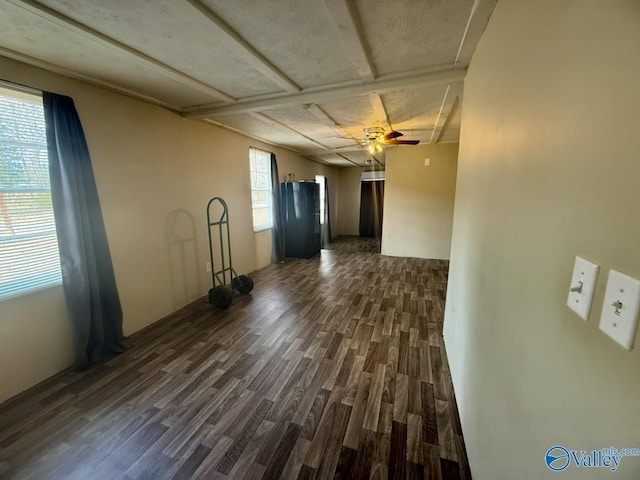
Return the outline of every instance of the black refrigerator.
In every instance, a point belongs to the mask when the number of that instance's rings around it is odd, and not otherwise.
[[[281,194],[282,216],[284,220],[285,257],[302,258],[310,258],[320,251],[321,245],[320,222],[320,205],[319,184],[312,182],[287,182],[281,184]]]

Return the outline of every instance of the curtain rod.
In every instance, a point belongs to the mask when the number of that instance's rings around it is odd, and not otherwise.
[[[0,80],[0,86],[9,89],[40,96],[42,95],[42,90],[38,89],[25,85],[1,79]]]

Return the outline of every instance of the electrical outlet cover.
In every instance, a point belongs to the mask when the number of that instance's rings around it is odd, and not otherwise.
[[[574,268],[569,289],[582,285],[581,292],[570,291],[568,295],[567,305],[579,315],[583,320],[588,320],[597,278],[599,266],[582,258],[577,256],[575,260]]]
[[[608,279],[599,328],[614,340],[628,350],[632,347],[635,335],[640,305],[640,281],[619,272],[611,270]],[[616,304],[621,305],[616,308]]]

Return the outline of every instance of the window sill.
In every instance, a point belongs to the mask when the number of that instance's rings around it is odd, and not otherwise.
[[[60,280],[55,282],[44,285],[42,285],[28,289],[21,290],[11,294],[4,296],[0,297],[0,302],[8,301],[22,297],[58,287],[62,287],[62,280]]]

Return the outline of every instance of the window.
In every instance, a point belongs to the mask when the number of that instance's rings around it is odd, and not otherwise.
[[[253,228],[255,232],[272,228],[273,217],[272,212],[271,166],[270,153],[255,149],[250,149],[250,164],[251,190],[253,217]]]
[[[60,263],[51,196],[43,106],[41,97],[0,87],[0,300],[62,282],[61,281]]]
[[[321,175],[316,175],[315,177],[316,183],[320,184],[319,185],[320,195],[320,223],[323,224],[325,223],[325,177]]]

